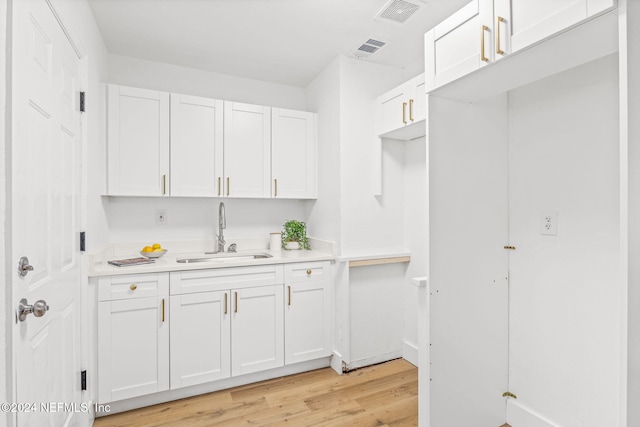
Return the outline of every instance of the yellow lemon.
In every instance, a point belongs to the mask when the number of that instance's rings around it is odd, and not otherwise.
[[[154,243],[152,246],[153,249],[161,249],[161,245],[157,243]]]
[[[153,252],[161,252],[165,251],[161,248],[157,248],[153,249]]]
[[[142,250],[142,252],[153,252],[154,249],[150,246],[145,246]]]

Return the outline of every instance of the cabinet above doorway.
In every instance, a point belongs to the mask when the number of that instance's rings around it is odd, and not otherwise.
[[[108,196],[278,198],[313,199],[317,197],[317,114],[303,111],[287,110],[200,97],[113,85],[107,85]]]

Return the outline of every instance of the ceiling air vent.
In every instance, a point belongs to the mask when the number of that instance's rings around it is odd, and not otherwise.
[[[384,6],[378,13],[374,19],[381,18],[399,23],[404,23],[408,19],[416,12],[420,9],[420,5],[404,0],[392,0]]]
[[[354,58],[359,59],[367,58],[382,48],[386,43],[382,41],[371,38],[368,38],[366,41],[362,42],[358,48],[349,52],[347,56]]]

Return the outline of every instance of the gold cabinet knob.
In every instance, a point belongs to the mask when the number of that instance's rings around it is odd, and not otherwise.
[[[307,275],[311,275],[312,274],[312,270],[311,269],[307,269],[306,271]]]
[[[131,284],[130,287],[131,290],[134,291],[137,289],[137,285],[135,284]]]

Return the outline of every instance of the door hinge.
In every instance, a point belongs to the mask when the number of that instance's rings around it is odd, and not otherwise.
[[[507,245],[508,246],[504,246],[504,249],[509,250],[516,250],[516,247],[515,246],[511,246]]]
[[[514,394],[508,391],[502,394],[502,397],[507,397],[517,399],[517,396]]]
[[[87,390],[87,372],[88,371],[84,370],[82,371],[81,372],[81,390],[83,391]]]
[[[85,252],[86,250],[86,233],[87,232],[84,231],[80,232],[80,250],[81,252]]]
[[[81,91],[80,94],[80,112],[85,112],[85,92]]]

